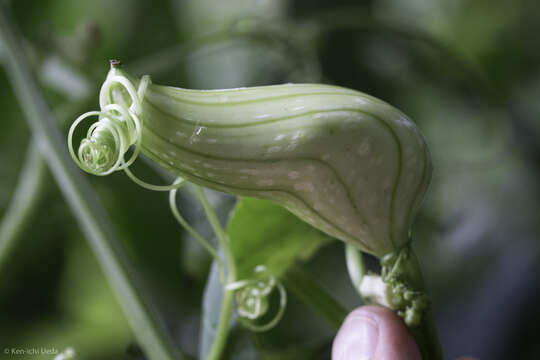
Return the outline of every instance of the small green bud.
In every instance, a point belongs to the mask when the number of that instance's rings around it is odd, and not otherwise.
[[[403,318],[405,322],[408,326],[413,327],[418,326],[421,322],[421,313],[415,309],[414,308],[408,307],[405,311],[404,317]]]
[[[404,299],[408,301],[410,301],[414,298],[415,294],[413,291],[409,290],[404,292]]]

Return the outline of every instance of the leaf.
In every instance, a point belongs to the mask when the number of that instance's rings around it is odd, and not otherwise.
[[[250,278],[254,268],[258,265],[264,265],[278,278],[285,273],[290,266],[298,259],[308,259],[323,245],[331,241],[330,237],[304,222],[282,207],[270,201],[250,198],[240,198],[230,218],[227,230],[236,262],[239,279]]]
[[[227,230],[235,257],[239,279],[252,277],[253,268],[258,265],[264,265],[272,271],[276,277],[281,278],[292,296],[288,297],[287,310],[283,318],[275,328],[267,332],[252,334],[261,360],[284,359],[292,359],[299,360],[320,358],[318,354],[327,350],[335,331],[333,328],[340,324],[347,312],[344,308],[313,281],[306,281],[306,276],[300,273],[297,260],[308,260],[323,246],[333,239],[304,222],[280,206],[270,201],[247,198],[240,198],[230,219]],[[318,297],[315,299],[308,299],[312,296]],[[313,310],[318,316],[314,316]]]

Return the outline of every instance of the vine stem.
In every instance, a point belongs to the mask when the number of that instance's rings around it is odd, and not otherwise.
[[[98,199],[97,195],[86,179],[72,161],[67,151],[66,142],[56,126],[54,117],[47,105],[32,74],[30,66],[21,45],[22,41],[13,22],[7,6],[2,2],[0,6],[0,40],[5,48],[4,58],[8,74],[24,114],[31,128],[39,148],[68,204],[71,208],[94,252],[121,306],[134,334],[146,354],[153,359],[174,360],[187,358],[177,350],[163,325],[158,321],[156,312],[142,296],[140,284],[111,223]]]
[[[381,284],[385,282],[382,288],[377,288],[372,290],[377,296],[378,300],[370,299],[377,305],[389,307],[395,311],[399,309],[396,305],[394,297],[399,293],[400,286],[404,286],[418,294],[422,294],[427,297],[423,278],[420,265],[412,247],[409,245],[392,254],[389,254],[381,259],[381,264],[383,268],[382,276],[370,276],[378,278]],[[423,359],[428,360],[443,360],[443,356],[432,314],[431,308],[428,301],[426,308],[422,310],[421,319],[418,324],[410,325],[409,330],[414,337]],[[354,246],[346,244],[346,255],[347,267],[350,275],[351,281],[362,298],[363,302],[366,303],[365,296],[369,294],[363,293],[362,282],[365,272],[361,254]],[[392,279],[395,279],[399,279],[396,284]]]
[[[420,350],[423,359],[430,360],[443,360],[443,355],[442,350],[435,325],[430,304],[422,315],[422,321],[418,326],[410,328]],[[408,245],[407,256],[401,258],[400,268],[404,278],[411,285],[416,289],[425,293],[425,287],[420,265],[412,247]]]
[[[23,167],[20,173],[18,183],[9,205],[0,224],[0,271],[1,271],[17,239],[24,230],[33,216],[37,209],[37,205],[43,196],[46,183],[45,179],[47,171],[45,162],[36,143],[33,139],[28,147]]]
[[[236,281],[237,273],[234,256],[228,238],[204,192],[200,186],[193,184],[196,194],[205,212],[209,222],[215,233],[219,244],[224,254],[227,270],[227,279],[226,283],[232,283]],[[233,296],[234,292],[223,289],[224,293],[221,307],[221,311],[218,325],[212,346],[209,354],[206,360],[219,360],[225,348],[229,329],[230,318],[232,314]]]
[[[27,147],[24,162],[19,174],[17,183],[14,190],[13,195],[0,223],[0,274],[7,262],[12,250],[28,225],[33,221],[38,214],[38,209],[45,198],[50,183],[47,170],[47,166],[39,147],[35,138],[32,138]],[[82,102],[68,103],[61,106],[57,109],[57,117],[63,125],[68,119],[72,119],[82,108],[82,104],[86,104],[86,100]]]

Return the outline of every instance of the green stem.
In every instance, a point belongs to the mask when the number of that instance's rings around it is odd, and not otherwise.
[[[46,163],[35,139],[32,139],[29,145],[13,196],[8,206],[0,223],[0,274],[5,265],[12,250],[20,236],[33,220],[38,213],[37,210],[44,199],[50,182],[47,176],[47,168]],[[57,111],[57,116],[62,124],[80,112],[81,108],[88,102],[86,100],[81,102],[67,103],[61,106]]]
[[[142,297],[142,293],[138,289],[138,280],[114,229],[98,199],[97,195],[81,172],[72,161],[66,147],[66,141],[57,128],[54,117],[48,107],[36,83],[21,45],[22,41],[12,21],[11,15],[5,5],[0,3],[0,40],[6,48],[5,56],[7,72],[27,120],[31,128],[39,148],[64,196],[89,242],[111,286],[138,341],[148,356],[153,359],[173,360],[186,358],[177,350],[162,324],[157,321],[157,314]]]
[[[45,192],[46,178],[47,171],[45,162],[35,141],[32,141],[28,148],[23,167],[20,174],[18,183],[12,198],[0,225],[0,273],[17,239],[28,225],[33,216],[36,212],[37,206]]]
[[[194,238],[209,252],[216,262],[219,269],[220,275],[220,279],[225,282],[224,276],[224,272],[222,263],[221,258],[216,249],[198,232],[186,221],[180,213],[178,208],[176,204],[176,194],[178,189],[174,189],[170,191],[169,198],[170,207],[173,215],[182,227]]]
[[[430,305],[426,308],[422,315],[421,323],[417,326],[411,327],[410,330],[415,338],[423,359],[428,360],[443,360],[443,355],[432,313]],[[419,262],[411,246],[408,246],[407,254],[401,258],[400,268],[402,279],[415,290],[425,293],[425,286]]]
[[[220,359],[223,352],[225,348],[229,330],[229,326],[230,318],[232,314],[233,296],[233,291],[224,291],[223,300],[222,302],[220,316],[218,325],[212,346],[209,354],[206,360],[216,360]]]
[[[235,261],[228,238],[204,192],[200,186],[193,184],[197,196],[215,233],[224,255],[227,269],[227,283],[232,283],[236,281],[237,273]],[[212,346],[209,354],[207,360],[219,360],[225,348],[229,329],[230,318],[232,314],[233,296],[233,292],[224,290],[220,316],[218,325]]]

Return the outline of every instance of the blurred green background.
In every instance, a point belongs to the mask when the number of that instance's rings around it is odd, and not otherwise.
[[[449,360],[465,354],[485,359],[540,359],[540,204],[540,5],[539,1],[471,0],[374,0],[370,1],[244,0],[171,0],[165,1],[109,0],[19,0],[8,2],[25,40],[24,44],[48,102],[65,131],[77,114],[97,108],[99,87],[108,70],[109,58],[121,59],[130,72],[138,76],[149,73],[155,83],[190,88],[208,89],[296,82],[323,82],[354,88],[383,99],[405,112],[418,124],[429,144],[435,168],[431,187],[413,230],[416,248],[424,268],[443,348]],[[89,247],[49,173],[39,179],[39,193],[30,216],[7,259],[0,263],[0,347],[74,347],[80,359],[140,359],[144,358]],[[104,178],[90,178],[147,286],[147,290],[177,345],[186,353],[197,354],[201,302],[211,260],[176,224],[168,208],[166,195],[142,190],[121,173]],[[252,337],[239,330],[233,335],[228,353],[231,359],[328,359],[334,330],[292,296],[283,324],[274,330],[274,338]],[[31,136],[6,74],[0,71],[0,216],[5,214],[15,191]],[[347,279],[341,242],[332,242],[302,265],[349,310],[359,302]],[[203,232],[210,233],[200,209],[187,194],[180,194],[182,213]],[[211,198],[224,220],[235,199],[214,193]],[[144,163],[135,168],[145,178],[163,181]]]

